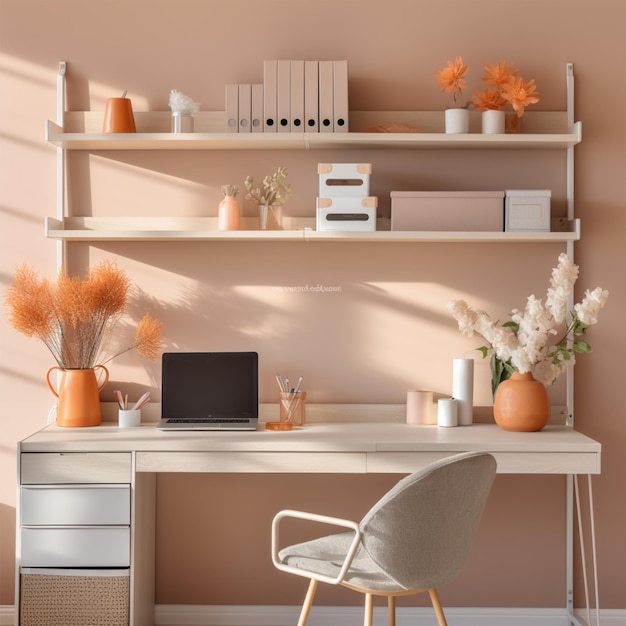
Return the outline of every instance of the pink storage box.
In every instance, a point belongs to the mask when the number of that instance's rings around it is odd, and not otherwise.
[[[470,192],[433,192],[411,191],[391,191],[391,231],[472,231],[477,232],[504,231],[504,191]]]

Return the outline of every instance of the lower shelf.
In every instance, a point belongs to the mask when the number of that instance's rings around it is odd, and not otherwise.
[[[84,242],[109,241],[173,241],[184,240],[207,241],[326,241],[349,242],[413,242],[452,243],[513,242],[528,243],[537,242],[562,243],[580,240],[580,220],[567,221],[559,218],[553,221],[553,230],[549,232],[520,231],[514,232],[480,232],[438,231],[434,232],[400,231],[390,231],[390,219],[378,218],[376,232],[340,231],[315,231],[315,218],[284,218],[284,230],[257,230],[258,222],[257,218],[243,218],[243,230],[231,231],[217,231],[217,217],[114,217],[106,218],[84,217],[68,217],[61,220],[47,217],[45,227],[46,237],[59,240]]]

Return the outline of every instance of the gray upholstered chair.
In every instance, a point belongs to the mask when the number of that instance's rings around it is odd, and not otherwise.
[[[462,453],[439,460],[404,478],[375,504],[359,523],[344,519],[289,510],[279,512],[274,518],[272,528],[272,560],[277,569],[311,579],[297,626],[305,626],[319,582],[342,585],[365,594],[365,626],[372,626],[373,596],[387,596],[388,602],[389,626],[395,626],[395,597],[428,591],[440,626],[446,626],[445,616],[436,589],[453,580],[462,570],[496,473],[496,462],[492,455],[484,453]],[[292,517],[348,528],[348,531],[281,548],[279,532],[281,520]]]

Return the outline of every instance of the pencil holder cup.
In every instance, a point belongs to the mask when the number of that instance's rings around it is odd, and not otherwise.
[[[141,424],[141,409],[130,409],[126,410],[120,409],[119,411],[118,422],[119,428],[128,428],[139,427]]]
[[[280,422],[287,422],[297,426],[301,426],[305,424],[306,418],[306,392],[281,392],[279,405],[280,409]]]
[[[106,101],[103,125],[103,133],[135,133],[136,129],[131,100],[122,96],[121,98],[110,98]]]

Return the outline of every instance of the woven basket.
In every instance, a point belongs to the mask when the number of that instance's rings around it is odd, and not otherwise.
[[[76,576],[37,574],[21,574],[20,626],[129,626],[129,594],[130,580],[128,576]]]

